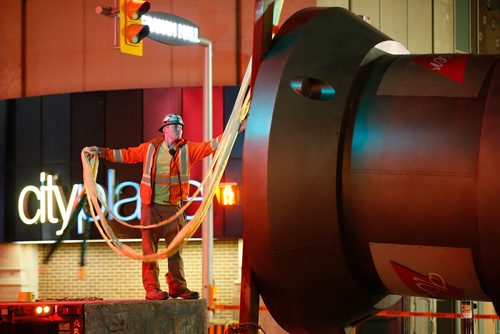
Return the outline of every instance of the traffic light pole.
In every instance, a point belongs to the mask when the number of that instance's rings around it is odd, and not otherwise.
[[[172,14],[159,12],[148,13],[150,6],[149,1],[135,0],[120,0],[120,48],[121,52],[138,56],[142,56],[142,45],[141,40],[146,37],[163,44],[178,46],[189,45],[199,45],[205,47],[205,62],[203,90],[203,141],[209,141],[213,138],[212,81],[212,41],[205,38],[198,38],[199,29],[197,25],[187,20]],[[208,300],[209,306],[208,320],[213,319],[214,302],[213,257],[213,207],[211,202],[202,225],[202,242],[203,254],[202,269],[203,273],[202,278],[203,289],[202,296]],[[203,180],[209,174],[209,170],[212,160],[210,156],[203,160]],[[96,14],[106,13],[114,11],[110,8],[97,7]],[[116,16],[116,1],[115,1],[114,15]],[[208,196],[205,192],[202,196]]]
[[[203,298],[207,299],[210,305],[213,297],[211,294],[214,282],[213,279],[213,206],[210,205],[202,225],[202,238],[203,258],[202,269],[203,273],[202,278],[203,289],[202,294]],[[211,140],[213,136],[212,103],[212,41],[201,37],[199,45],[205,47],[205,65],[203,91],[203,140],[207,141]],[[203,166],[202,170],[204,179],[208,173],[212,158],[209,156],[203,160]],[[208,318],[209,322],[213,317],[213,311],[209,306]],[[204,192],[204,196],[208,195]]]

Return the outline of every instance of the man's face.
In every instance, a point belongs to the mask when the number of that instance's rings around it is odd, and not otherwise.
[[[178,124],[171,124],[173,125],[168,125],[163,128],[164,135],[168,142],[169,143],[173,143],[181,139],[183,133],[183,129],[182,125]]]

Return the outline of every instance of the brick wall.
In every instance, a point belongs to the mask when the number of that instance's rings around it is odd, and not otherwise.
[[[84,280],[78,280],[78,273],[80,258],[81,244],[64,243],[53,255],[48,265],[40,267],[38,299],[96,297],[106,299],[144,299],[144,292],[141,277],[141,262],[129,259],[115,253],[104,243],[87,243],[85,274]],[[235,282],[239,280],[238,247],[238,240],[214,241],[214,278],[217,294],[217,304],[232,304],[235,291]],[[190,289],[202,292],[202,248],[201,241],[189,241],[183,248],[186,278]],[[218,320],[232,320],[234,316],[231,311],[217,311],[214,318]],[[50,245],[39,245],[39,263],[42,263],[44,258],[50,249]],[[166,272],[166,260],[162,260],[160,264],[160,281],[166,290],[166,285],[164,276]],[[142,247],[139,242],[128,244],[139,252]]]

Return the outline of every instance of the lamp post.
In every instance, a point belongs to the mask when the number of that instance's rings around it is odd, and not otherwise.
[[[213,285],[213,206],[210,205],[202,225],[202,242],[203,256],[202,269],[203,273],[202,278],[203,287],[202,296],[211,302],[212,298],[211,293]],[[203,141],[209,141],[213,137],[212,100],[212,43],[209,39],[200,38],[200,45],[205,47],[205,65],[203,91]],[[203,160],[202,173],[204,179],[208,173],[212,158],[210,156]],[[208,317],[210,321],[213,317],[213,311],[209,309]],[[208,195],[205,191],[204,196]]]

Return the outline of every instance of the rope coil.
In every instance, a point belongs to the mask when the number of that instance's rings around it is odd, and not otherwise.
[[[85,147],[81,153],[84,186],[73,207],[75,208],[84,191],[87,196],[89,211],[99,232],[110,248],[120,255],[145,262],[152,262],[169,257],[179,250],[196,231],[202,222],[211,204],[218,185],[222,177],[241,125],[248,113],[250,101],[249,83],[250,79],[250,65],[246,72],[230,117],[207,174],[199,187],[188,202],[174,215],[156,224],[146,226],[129,224],[118,219],[108,207],[97,188],[96,180],[100,158]],[[187,223],[165,249],[154,254],[144,255],[138,252],[118,239],[109,225],[101,206],[112,215],[113,219],[119,223],[130,228],[141,229],[153,229],[170,223],[177,219],[191,204],[202,188],[205,189],[202,201],[192,220]]]

